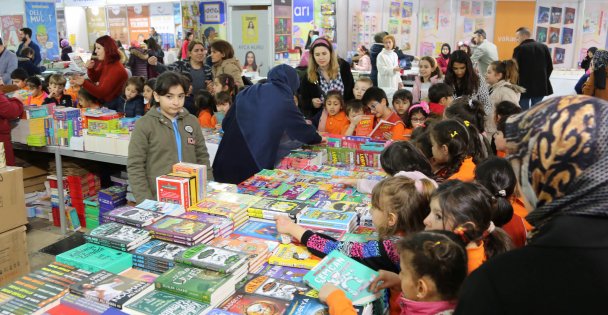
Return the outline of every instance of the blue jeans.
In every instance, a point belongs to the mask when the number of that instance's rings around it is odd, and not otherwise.
[[[585,73],[579,80],[575,86],[575,89],[576,93],[580,95],[583,94],[582,89],[584,85],[589,77],[589,74]]]
[[[543,96],[539,96],[541,97],[536,97],[526,98],[522,97],[520,100],[519,104],[523,111],[530,109],[533,106],[543,100]]]

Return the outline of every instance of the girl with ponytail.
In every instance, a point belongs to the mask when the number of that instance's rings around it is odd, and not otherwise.
[[[432,126],[430,133],[430,139],[432,146],[432,157],[436,180],[440,181],[448,179],[457,179],[465,181],[473,181],[475,164],[470,144],[470,136],[466,126],[455,120],[445,120]]]
[[[431,210],[429,215],[424,219],[425,230],[443,230],[452,231],[459,236],[466,245],[468,260],[468,274],[472,272],[487,260],[512,248],[512,243],[507,234],[493,223],[493,219],[500,217],[491,193],[484,187],[476,183],[468,183],[457,180],[451,180],[442,184],[432,193],[430,206]]]
[[[455,99],[444,111],[444,117],[448,119],[453,119],[458,121],[465,125],[471,136],[470,147],[475,164],[479,163],[493,153],[489,139],[483,136],[486,132],[485,127],[487,120],[494,116],[487,116],[483,108],[483,105],[478,101],[466,96],[463,96]]]
[[[526,89],[518,85],[519,73],[518,65],[516,60],[510,59],[511,60],[495,61],[490,64],[485,75],[485,79],[489,86],[491,105],[491,111],[487,113],[488,117],[493,117],[496,106],[503,101],[509,101],[519,105],[520,95],[526,91]],[[486,121],[486,130],[490,136],[496,132],[496,127],[492,119]]]

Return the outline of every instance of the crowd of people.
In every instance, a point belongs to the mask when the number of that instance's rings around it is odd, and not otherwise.
[[[209,177],[224,183],[239,183],[263,169],[271,169],[294,148],[326,141],[326,135],[354,135],[358,122],[372,115],[374,124],[387,123],[392,127],[380,137],[389,143],[380,156],[381,165],[388,177],[380,182],[356,177],[342,182],[372,196],[372,217],[379,239],[362,243],[338,241],[322,233],[310,231],[283,217],[276,218],[278,232],[294,237],[320,258],[336,248],[380,273],[370,290],[390,289],[390,314],[440,314],[454,310],[458,314],[519,313],[587,313],[603,309],[603,297],[608,296],[607,238],[601,236],[608,227],[605,177],[608,109],[606,83],[608,51],[591,48],[583,64],[587,71],[580,88],[585,95],[543,99],[553,93],[549,78],[554,67],[547,46],[532,39],[527,27],[516,30],[518,44],[511,59],[499,60],[496,46],[487,39],[484,29],[476,30],[470,43],[442,44],[439,56],[407,56],[400,51],[393,35],[378,32],[370,49],[361,46],[354,66],[339,57],[333,42],[311,31],[298,69],[283,64],[270,69],[267,78],[253,85],[244,74],[258,70],[254,52],[248,52],[244,61],[237,60],[232,45],[208,28],[202,41],[188,33],[181,49],[182,60],[166,65],[156,37],[130,45],[128,59],[114,39],[106,35],[95,40],[94,57],[85,64],[87,76],[54,74],[44,82],[13,61],[15,55],[0,44],[0,68],[3,81],[29,91],[27,99],[8,98],[0,92],[0,131],[10,166],[10,120],[20,117],[24,105],[53,104],[86,108],[108,107],[130,117],[140,117],[131,136],[127,169],[136,201],[156,198],[155,177],[170,172],[172,165],[180,161],[208,165]],[[337,287],[325,286],[319,294],[335,314],[356,314],[352,304]],[[224,133],[212,166],[210,160],[201,128],[215,128]],[[24,40],[18,51],[37,67],[41,55],[31,40],[31,31],[23,30]],[[419,71],[411,88],[405,88],[400,71],[418,60]],[[351,68],[371,73],[354,80]]]

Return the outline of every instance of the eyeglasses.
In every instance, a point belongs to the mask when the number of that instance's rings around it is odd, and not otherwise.
[[[411,121],[413,123],[424,123],[426,120],[426,118],[412,118]]]

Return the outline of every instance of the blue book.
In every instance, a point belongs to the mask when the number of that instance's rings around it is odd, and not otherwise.
[[[301,211],[297,217],[297,222],[300,224],[316,226],[349,231],[353,229],[355,225],[357,217],[357,213],[353,212],[346,212],[334,210],[328,210],[316,208],[309,208]]]
[[[352,301],[354,305],[364,305],[374,301],[380,297],[380,293],[374,294],[368,290],[369,286],[374,279],[378,276],[377,272],[345,255],[341,251],[334,250],[304,276],[304,282],[316,290],[320,290],[323,285],[327,283],[332,283],[344,291],[348,299]]]
[[[283,315],[309,314],[329,314],[329,309],[327,305],[320,302],[318,299],[310,297],[304,295],[296,294],[295,297]]]
[[[278,237],[278,233],[274,222],[270,223],[271,222],[260,221],[251,219],[234,231],[234,234],[253,237],[268,240],[277,241]]]

